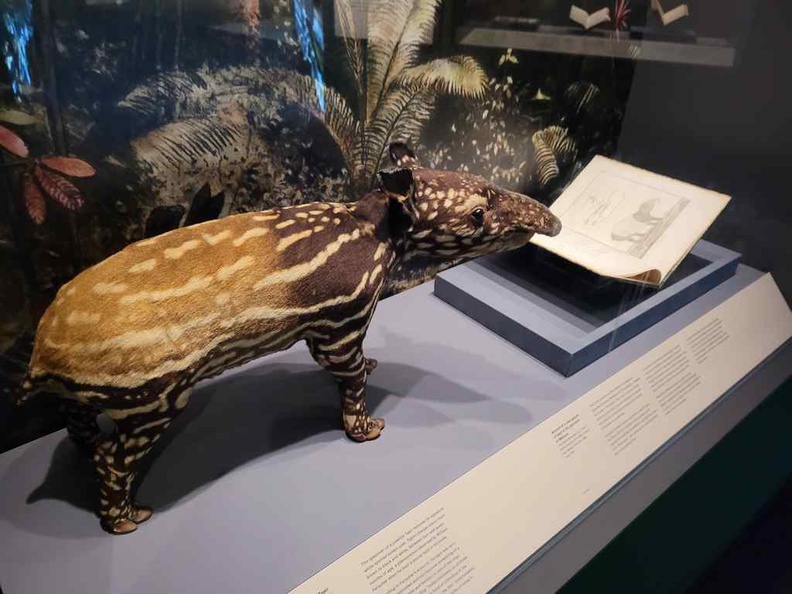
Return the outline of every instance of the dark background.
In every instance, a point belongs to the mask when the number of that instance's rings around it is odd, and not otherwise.
[[[757,0],[740,25],[745,30],[738,44],[737,64],[732,68],[714,68],[642,62],[637,65],[619,144],[620,158],[633,164],[732,195],[732,201],[707,234],[708,239],[742,253],[747,264],[772,273],[789,303],[792,298],[792,201],[790,197],[790,162],[792,158],[792,44],[789,33],[792,22],[792,3],[767,0]],[[752,3],[728,0],[719,2],[724,13],[743,10]]]

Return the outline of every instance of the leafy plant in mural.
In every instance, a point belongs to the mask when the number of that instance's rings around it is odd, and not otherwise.
[[[481,96],[487,86],[483,71],[472,57],[458,56],[419,62],[420,43],[430,40],[439,0],[412,0],[395,4],[377,0],[369,6],[368,42],[361,41],[354,30],[350,6],[346,0],[337,0],[336,7],[343,37],[343,65],[352,80],[351,89],[344,93],[317,77],[290,70],[244,66],[161,73],[134,89],[116,105],[121,120],[114,130],[128,129],[131,157],[125,159],[160,204],[187,203],[207,184],[213,195],[223,191],[228,198],[224,213],[312,200],[351,200],[370,188],[391,140],[415,142],[434,109],[437,96],[445,94],[469,97]],[[309,121],[295,117],[295,113],[309,114],[308,120],[321,127],[340,161],[336,168],[328,166],[327,143],[321,145]]]
[[[495,183],[508,187],[517,187],[532,165],[532,150],[531,137],[537,126],[536,113],[540,113],[549,100],[538,87],[515,84],[514,78],[520,66],[519,61],[510,48],[499,56],[496,73],[488,80],[486,93],[482,97],[463,101],[462,105],[448,111],[461,114],[442,122],[443,128],[435,134],[443,141],[428,143],[424,151],[430,165],[439,168],[459,169],[485,175]],[[535,113],[525,112],[524,103],[536,108]]]
[[[25,167],[21,178],[26,211],[33,222],[39,225],[44,222],[46,215],[46,197],[52,200],[69,210],[78,210],[84,203],[81,191],[64,176],[79,178],[90,177],[95,174],[94,167],[79,158],[60,156],[53,156],[41,158],[30,158],[28,146],[16,133],[4,126],[0,125],[0,146],[19,160],[11,165]],[[0,115],[0,119],[21,125],[27,125],[33,123],[25,113],[7,110]]]
[[[613,24],[616,32],[625,31],[629,28],[629,15],[631,11],[630,4],[630,0],[616,0],[615,2],[613,14],[614,14]]]
[[[432,35],[439,0],[418,0],[393,3],[386,0],[376,0],[369,5],[368,20],[368,43],[365,51],[357,37],[348,0],[336,0],[336,9],[345,43],[347,65],[354,81],[355,95],[350,102],[358,107],[356,112],[347,107],[347,102],[341,99],[337,108],[342,117],[325,118],[340,142],[346,163],[350,165],[354,188],[359,191],[369,187],[391,140],[417,142],[422,129],[431,116],[438,96],[443,94],[467,97],[481,97],[486,89],[486,78],[482,69],[472,57],[462,56],[435,59],[424,63],[418,63],[420,44]]]
[[[499,58],[496,73],[489,80],[487,93],[481,99],[465,100],[448,108],[450,116],[437,123],[438,128],[433,136],[443,140],[427,143],[422,152],[430,165],[439,168],[458,169],[484,175],[501,185],[519,189],[549,203],[559,194],[574,175],[596,153],[611,154],[617,135],[614,126],[620,119],[615,100],[602,91],[598,85],[584,80],[568,83],[551,79],[515,83],[520,59],[508,48]]]

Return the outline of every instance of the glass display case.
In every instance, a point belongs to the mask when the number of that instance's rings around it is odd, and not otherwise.
[[[133,374],[139,361],[167,351],[167,371],[192,355],[179,329],[191,314],[212,320],[212,339],[233,315],[234,292],[213,294],[213,286],[247,267],[299,280],[334,256],[352,236],[328,230],[341,212],[365,218],[357,202],[373,194],[399,195],[410,219],[388,264],[363,277],[384,276],[365,316],[380,302],[367,338],[381,365],[357,352],[339,354],[365,366],[370,409],[386,410],[395,423],[346,434],[379,441],[353,449],[338,429],[335,389],[314,363],[333,368],[310,335],[308,344],[251,363],[256,351],[239,357],[240,369],[199,384],[186,411],[165,434],[140,491],[160,508],[158,537],[208,542],[210,531],[190,524],[196,514],[217,529],[217,542],[241,563],[246,588],[271,582],[277,590],[375,591],[387,583],[385,562],[374,549],[355,561],[365,579],[349,590],[322,590],[341,569],[328,569],[327,582],[306,580],[375,534],[381,547],[399,550],[397,531],[453,533],[455,589],[498,583],[526,559],[504,560],[494,583],[471,576],[489,572],[454,520],[454,502],[427,508],[426,501],[518,442],[550,459],[535,431],[544,426],[580,500],[529,538],[531,556],[603,496],[778,348],[788,360],[790,273],[785,169],[791,138],[781,59],[790,45],[776,10],[756,3],[709,0],[404,0],[0,0],[0,387],[0,480],[12,485],[0,499],[0,522],[31,547],[54,537],[77,541],[102,535],[91,515],[93,496],[68,486],[73,478],[90,484],[91,471],[61,432],[38,439],[64,427],[63,400],[48,393],[22,401],[40,321],[75,277],[121,253],[130,258],[113,279],[96,281],[62,316],[62,341],[82,344],[107,323],[88,306],[110,296],[125,304],[112,310],[141,344],[165,328],[138,356],[115,356],[103,377]],[[651,414],[617,386],[633,424],[624,427],[598,389],[637,362],[682,373]],[[190,545],[174,561],[181,578],[144,553],[137,539],[128,549],[143,565],[125,565],[110,581],[153,588],[166,583],[184,591],[188,569],[207,557]],[[709,317],[742,295],[763,301],[777,318],[748,320],[776,327],[754,346],[737,325],[720,333]],[[199,227],[259,215],[261,226],[227,231],[237,249],[281,232],[265,221],[294,211],[294,229],[309,219],[313,227],[273,242],[266,253],[219,257],[226,227]],[[695,389],[712,386],[689,369],[714,364],[709,355],[728,335],[751,350],[729,378],[691,408]],[[576,456],[600,432],[614,460],[589,487],[576,483]],[[353,294],[342,281],[358,270],[351,260],[298,290],[337,304]],[[590,261],[544,240],[608,222]],[[167,274],[155,272],[158,255],[135,259],[129,254],[199,228],[163,250],[162,261],[175,262],[200,243],[206,254]],[[533,217],[516,241],[493,219],[497,204],[530,197],[498,214],[524,209]],[[623,456],[640,431],[682,410],[637,453]],[[658,349],[686,333],[690,362],[662,358]],[[633,272],[623,262],[648,258],[661,245],[666,262]],[[293,293],[258,308],[309,311]],[[175,302],[193,291],[212,298],[211,312]],[[330,232],[314,255],[283,256],[319,237]],[[47,581],[13,576],[19,591],[33,591]],[[266,549],[257,571],[244,555],[251,547]],[[472,507],[487,490],[473,485],[462,497]],[[328,504],[355,509],[324,522]],[[135,307],[143,295],[153,303],[149,321]],[[268,496],[279,507],[251,520]],[[231,545],[228,527],[252,532]],[[387,233],[400,221],[389,201]],[[175,392],[163,410],[187,405]],[[119,394],[114,414],[137,396]],[[591,172],[613,166],[611,183]],[[267,476],[278,484],[267,495],[260,489]],[[475,239],[492,232],[493,240],[479,250]],[[69,503],[66,521],[55,518],[62,502]],[[498,464],[516,465],[516,448]],[[107,345],[84,359],[101,361]],[[61,565],[48,571],[78,579]],[[45,478],[32,482],[22,466]],[[773,273],[772,287],[756,270]],[[353,490],[371,499],[352,501]]]

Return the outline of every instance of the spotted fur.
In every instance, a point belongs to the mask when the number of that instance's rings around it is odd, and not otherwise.
[[[99,510],[102,526],[111,533],[127,533],[151,516],[151,510],[135,504],[130,493],[139,462],[188,403],[195,382],[305,340],[314,359],[337,379],[341,395],[343,428],[353,441],[374,440],[384,428],[384,420],[370,417],[365,400],[366,378],[377,362],[364,356],[362,346],[371,317],[394,265],[418,255],[457,260],[523,245],[534,232],[556,234],[561,224],[547,209],[525,196],[502,190],[475,176],[420,168],[408,148],[396,145],[390,154],[397,167],[380,172],[382,187],[352,204],[316,203],[233,216],[189,227],[135,243],[86,271],[62,287],[41,319],[22,399],[36,392],[56,392],[62,397],[68,432],[74,442],[91,454],[100,483]],[[116,422],[113,435],[102,435],[95,422],[100,411]]]

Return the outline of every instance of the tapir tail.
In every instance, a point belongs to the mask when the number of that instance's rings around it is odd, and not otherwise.
[[[12,398],[12,404],[16,406],[21,406],[26,402],[34,395],[38,392],[38,389],[30,377],[28,373],[26,373],[21,383],[18,387]]]

